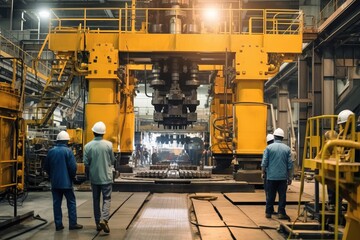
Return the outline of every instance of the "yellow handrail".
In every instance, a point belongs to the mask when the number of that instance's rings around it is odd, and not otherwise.
[[[340,128],[340,132],[336,139],[327,139],[325,142],[325,138],[321,140],[320,135],[323,135],[321,131],[331,130],[335,130],[335,126],[337,115],[325,115],[309,118],[307,122],[304,147],[303,158],[301,181],[300,189],[299,202],[300,203],[304,187],[304,176],[305,166],[315,169],[320,169],[321,183],[323,185],[322,192],[322,218],[321,223],[322,227],[321,230],[325,232],[325,178],[330,179],[327,175],[330,171],[334,171],[326,167],[326,164],[330,164],[335,165],[335,179],[330,180],[335,183],[335,233],[335,239],[338,239],[338,234],[339,208],[340,207],[339,200],[339,182],[349,181],[349,175],[344,176],[340,176],[340,171],[349,171],[349,169],[344,167],[354,167],[358,163],[355,163],[355,149],[360,149],[360,143],[355,141],[355,115],[350,115],[345,125]],[[349,152],[349,157],[345,161],[340,163],[343,153],[345,147]],[[326,155],[330,152],[332,152],[332,156],[331,159],[335,159],[334,163],[324,161],[330,158]],[[300,204],[298,207],[298,214],[300,214]],[[332,148],[336,149],[332,151],[328,151]]]
[[[140,8],[128,7],[127,4],[125,8],[73,8],[67,9],[57,8],[51,9],[54,17],[50,19],[52,28],[51,31],[68,30],[73,21],[72,27],[76,27],[81,23],[84,30],[91,27],[91,24],[102,22],[117,22],[112,30],[108,25],[103,27],[108,29],[101,29],[95,24],[93,28],[99,28],[99,32],[115,33],[132,32],[140,32],[144,29],[135,29],[135,22],[141,23],[148,27],[151,18],[160,13],[164,15],[173,13],[175,17],[188,13],[189,16],[197,16],[192,20],[201,23],[206,23],[202,13],[207,9],[203,8],[182,8],[174,10],[173,8]],[[279,34],[302,34],[302,12],[298,10],[280,10],[240,9],[224,8],[219,10],[219,21],[215,23],[224,28],[224,31],[219,31],[216,33],[229,34],[259,34],[252,30],[254,20],[260,20],[263,22],[257,26],[263,35],[269,32]],[[114,18],[91,17],[90,11],[108,10],[114,12]],[[238,32],[233,31],[233,28],[237,22],[240,28],[240,16],[246,16],[248,13],[249,19],[247,28],[242,29]],[[76,11],[76,17],[66,17],[62,18],[56,13],[62,11]],[[276,23],[269,28],[266,24],[270,22]],[[62,27],[67,20],[67,27]],[[130,27],[127,20],[131,20]],[[145,33],[149,33],[147,27]]]
[[[350,140],[330,140],[324,145],[323,150],[321,156],[322,166],[321,171],[322,169],[322,177],[321,179],[323,187],[322,190],[322,195],[323,199],[322,204],[322,231],[326,230],[325,229],[325,200],[324,202],[325,196],[325,170],[324,166],[325,164],[324,162],[326,153],[328,148],[333,147],[345,147],[349,148],[360,149],[360,143]],[[335,182],[335,198],[336,196],[335,205],[335,239],[338,239],[338,230],[337,232],[338,227],[339,213],[339,159],[337,151],[336,152],[336,161]],[[352,158],[352,162],[350,158],[351,163],[355,161]]]

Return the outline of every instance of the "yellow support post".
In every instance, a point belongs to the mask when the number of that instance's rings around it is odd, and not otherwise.
[[[103,121],[107,128],[106,133],[103,138],[110,141],[113,143],[113,152],[120,152],[119,124],[120,102],[119,96],[117,92],[117,88],[119,81],[117,74],[117,70],[119,62],[118,57],[118,50],[114,48],[111,43],[103,43],[91,46],[92,50],[90,53],[89,63],[88,67],[89,73],[86,77],[89,87],[88,101],[85,107],[85,144],[93,139],[94,136],[91,129],[94,124],[99,121]]]

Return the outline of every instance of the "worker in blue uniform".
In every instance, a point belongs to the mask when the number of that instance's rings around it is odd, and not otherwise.
[[[108,223],[110,216],[111,195],[112,191],[113,173],[112,165],[114,164],[115,160],[114,154],[112,150],[112,142],[103,139],[103,136],[106,132],[106,126],[102,121],[95,123],[92,129],[94,135],[94,139],[85,145],[84,149],[83,162],[89,169],[89,174],[93,197],[93,209],[97,232],[98,231],[104,230],[105,233],[109,233],[110,229]],[[103,201],[102,206],[102,211],[100,211],[100,197],[101,193]]]
[[[73,152],[68,148],[67,144],[70,139],[69,135],[66,131],[62,131],[57,135],[56,144],[54,148],[50,149],[45,160],[44,169],[47,173],[50,179],[53,199],[53,206],[55,226],[57,231],[64,229],[62,218],[62,211],[61,207],[62,201],[63,196],[65,196],[67,203],[68,212],[69,220],[69,230],[81,229],[84,227],[77,223],[76,198],[74,193],[72,180],[75,178],[77,166]]]
[[[261,165],[264,173],[266,171],[267,186],[266,186],[268,193],[268,198],[266,204],[266,218],[271,218],[271,216],[274,212],[274,204],[277,192],[279,196],[278,213],[278,219],[290,219],[285,210],[286,204],[286,197],[287,185],[290,185],[292,180],[292,175],[293,163],[291,157],[291,150],[286,144],[282,143],[284,136],[284,132],[281,128],[277,128],[273,134],[275,139],[274,143],[267,146],[264,152],[262,161]]]

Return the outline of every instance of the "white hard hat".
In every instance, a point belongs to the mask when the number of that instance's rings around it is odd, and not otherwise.
[[[277,128],[274,132],[273,135],[276,136],[280,137],[284,137],[284,132],[281,128]]]
[[[62,141],[63,140],[70,140],[70,138],[69,134],[65,131],[61,131],[57,136],[56,140]]]
[[[274,135],[272,134],[267,134],[266,138],[266,142],[270,142],[270,141],[274,140]]]
[[[92,130],[94,133],[101,134],[105,134],[106,132],[106,128],[105,124],[101,121],[97,122],[96,122],[92,128]]]
[[[347,121],[349,116],[353,114],[355,114],[351,111],[346,109],[346,110],[341,111],[338,115],[337,124],[341,124],[346,122]]]

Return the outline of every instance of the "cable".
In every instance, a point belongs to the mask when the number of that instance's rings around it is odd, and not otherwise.
[[[239,228],[252,229],[269,230],[275,230],[279,229],[277,227],[265,226],[257,226],[251,227],[253,226],[236,225],[205,225],[197,223],[193,221],[190,221],[190,223],[196,226],[204,227],[219,228],[225,227],[228,228]]]
[[[193,195],[189,196],[189,198],[198,200],[211,201],[217,200],[218,197],[209,195]]]
[[[222,227],[229,228],[238,228],[251,229],[270,230],[278,230],[278,227],[264,226],[254,226],[236,225],[229,225],[224,222],[224,225],[218,226],[220,225],[206,225],[200,224],[194,221],[191,221],[190,219],[190,223],[198,227],[202,227],[219,228],[224,228]],[[218,197],[210,195],[190,195],[189,198],[192,199],[208,201],[213,201],[218,199]]]
[[[24,191],[25,192],[18,193],[17,198],[17,204],[18,206],[22,206],[23,203],[26,199],[28,195],[28,192]],[[14,203],[15,199],[14,201],[15,198],[13,193],[8,193],[6,196],[8,202],[10,206],[14,206]]]

